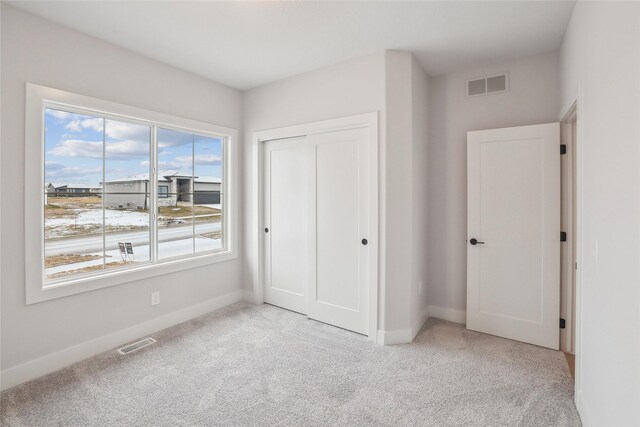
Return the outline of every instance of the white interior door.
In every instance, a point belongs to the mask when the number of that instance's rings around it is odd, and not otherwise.
[[[313,232],[310,211],[313,205],[314,192],[313,183],[313,163],[314,149],[305,137],[268,142],[265,145],[265,279],[264,298],[265,302],[306,314],[306,295],[310,278],[311,236]]]
[[[309,283],[308,302],[308,317],[363,334],[368,334],[369,251],[369,223],[370,171],[368,130],[363,128],[319,134],[311,137],[315,148],[315,190],[315,241],[312,247],[315,251],[312,261],[313,277]]]
[[[468,211],[467,278],[467,328],[478,331],[556,349],[559,345],[560,249],[560,128],[558,123],[540,125],[468,132]]]

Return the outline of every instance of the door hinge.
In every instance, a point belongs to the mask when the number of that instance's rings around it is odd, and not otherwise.
[[[567,240],[567,233],[565,232],[560,232],[560,241],[562,242],[566,242]]]
[[[561,144],[560,147],[560,153],[561,155],[565,155],[567,152],[567,145],[565,144]]]
[[[566,325],[565,319],[561,318],[560,317],[559,324],[560,329],[565,329]]]

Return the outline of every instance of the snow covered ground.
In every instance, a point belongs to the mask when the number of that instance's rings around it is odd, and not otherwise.
[[[102,209],[74,209],[75,213],[68,216],[57,218],[45,218],[46,239],[64,237],[68,237],[92,234],[98,234],[102,232],[103,224],[103,213]],[[108,209],[104,209],[104,223],[106,231],[127,231],[128,227],[131,231],[143,229],[149,226],[149,213],[126,210]],[[190,219],[190,217],[182,218],[165,218],[160,221],[161,225],[168,225],[184,223],[186,219]],[[222,213],[212,213],[204,215],[195,215],[198,217],[220,218]],[[210,205],[197,205],[207,207],[220,209],[220,204],[212,204]]]
[[[97,259],[47,268],[44,270],[47,276],[59,273],[69,272],[112,263],[119,263],[106,268],[118,268],[124,265],[118,246],[120,242],[132,243],[134,250],[134,263],[148,262],[150,258],[149,249],[150,234],[149,223],[149,213],[132,210],[107,209],[103,211],[101,207],[88,209],[74,206],[55,216],[45,219],[45,256],[50,257],[70,255],[90,255],[100,257]],[[222,246],[221,236],[222,222],[205,221],[189,224],[182,220],[175,219],[174,223],[161,222],[158,231],[158,256],[160,260],[196,253],[220,249]],[[204,205],[211,208],[220,208],[220,205]],[[220,216],[220,213],[200,216]],[[103,246],[106,250],[104,261],[102,250]],[[104,218],[104,235],[103,232],[103,214]]]
[[[101,233],[103,228],[103,209],[74,209],[75,213],[67,216],[56,218],[45,218],[45,230],[47,239],[62,237],[67,237]],[[104,209],[104,223],[106,231],[113,230],[142,229],[149,226],[149,214],[144,212],[140,212],[124,210]]]
[[[116,226],[148,226],[149,222],[149,214],[147,213],[123,210],[105,209],[104,212],[106,224]],[[103,209],[98,210],[80,210],[78,214],[74,217],[58,218],[50,218],[46,220],[46,226],[66,226],[81,225],[102,224],[103,220]]]

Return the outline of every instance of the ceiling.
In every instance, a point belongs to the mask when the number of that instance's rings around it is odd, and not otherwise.
[[[163,62],[239,89],[247,89],[350,59],[388,49],[412,51],[430,76],[546,52],[559,48],[575,2],[552,1],[472,2],[404,2],[398,1],[376,2],[316,1],[292,2],[257,1],[220,2],[89,1],[13,1],[9,3],[19,8]]]

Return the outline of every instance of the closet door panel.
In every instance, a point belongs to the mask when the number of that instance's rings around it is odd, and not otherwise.
[[[367,238],[369,221],[368,208],[368,144],[367,129],[354,129],[315,135],[311,139],[315,146],[315,190],[315,254],[312,258],[312,277],[308,294],[308,314],[311,318],[364,334],[368,334],[368,272],[369,248],[362,240]]]
[[[309,214],[313,191],[312,182],[313,148],[304,137],[266,143],[265,158],[265,274],[265,302],[291,310],[306,314],[306,292],[309,286],[311,218]]]
[[[317,247],[317,285],[316,302],[329,304],[351,310],[359,310],[358,268],[360,243],[358,225],[359,221],[358,202],[358,140],[343,141],[339,141],[319,144],[316,148],[317,156],[316,161],[317,173],[316,177]]]

